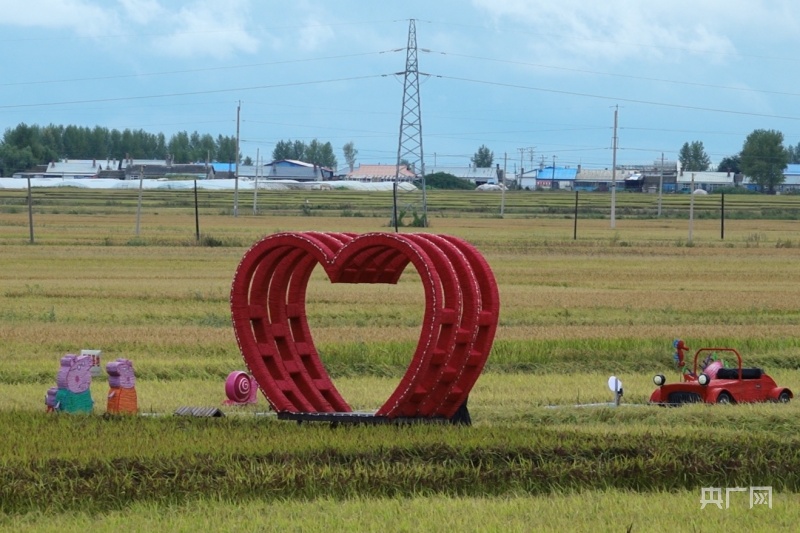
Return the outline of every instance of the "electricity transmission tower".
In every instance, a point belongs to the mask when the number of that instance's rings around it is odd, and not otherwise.
[[[422,213],[421,218],[415,217],[415,222],[419,221],[423,227],[428,227],[427,208],[422,137],[421,109],[420,102],[418,61],[415,19],[410,19],[408,35],[406,65],[404,71],[396,74],[404,76],[404,87],[396,169],[393,191],[393,205],[392,220],[396,232],[398,231],[399,217],[397,201],[397,192],[400,176],[401,166],[413,172],[416,181],[422,184]]]

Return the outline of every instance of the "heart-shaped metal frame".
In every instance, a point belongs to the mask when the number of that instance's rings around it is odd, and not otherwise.
[[[425,308],[419,340],[408,369],[395,390],[374,415],[388,417],[452,417],[464,402],[482,370],[490,352],[499,317],[499,293],[493,273],[482,255],[469,243],[456,237],[432,234],[287,232],[270,235],[259,241],[246,252],[235,273],[231,293],[232,318],[237,341],[246,364],[272,407],[280,413],[345,413],[353,411],[336,389],[322,363],[312,338],[306,315],[306,288],[313,269],[320,263],[332,283],[396,283],[409,263],[413,264],[421,279],[425,297]]]

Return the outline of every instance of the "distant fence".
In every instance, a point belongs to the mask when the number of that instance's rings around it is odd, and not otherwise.
[[[28,213],[32,243],[34,239],[33,226],[35,213],[111,215],[115,214],[168,213],[194,214],[196,222],[196,237],[200,238],[199,218],[203,215],[277,215],[363,217],[380,217],[390,219],[392,215],[392,191],[358,191],[332,188],[328,190],[214,190],[198,188],[156,189],[88,189],[72,187],[35,188],[28,188],[0,189],[0,213]],[[611,218],[610,192],[550,192],[514,191],[499,192],[427,190],[426,195],[429,221],[438,216],[486,217],[509,218],[575,218],[574,238],[577,238],[578,220]],[[615,196],[615,218],[720,219],[720,237],[724,238],[725,220],[757,219],[800,220],[800,195],[771,196],[756,194],[710,194],[706,195],[664,194],[660,200],[656,194],[618,192]],[[422,191],[400,193],[399,204],[418,207]]]

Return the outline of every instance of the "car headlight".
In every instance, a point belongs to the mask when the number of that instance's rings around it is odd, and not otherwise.
[[[660,387],[661,386],[665,383],[665,376],[660,374],[653,376],[653,381],[655,385]]]
[[[702,372],[698,378],[698,382],[699,384],[704,386],[708,384],[709,383],[711,378],[706,374]]]

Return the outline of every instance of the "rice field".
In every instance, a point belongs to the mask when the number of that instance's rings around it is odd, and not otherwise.
[[[646,406],[655,372],[677,379],[672,363],[672,339],[683,338],[690,347],[731,346],[740,352],[749,366],[761,366],[780,383],[800,392],[800,287],[797,219],[727,219],[724,240],[714,218],[695,219],[689,243],[687,219],[619,218],[614,229],[602,218],[579,220],[577,239],[570,217],[512,213],[509,219],[441,209],[428,231],[462,236],[480,249],[496,274],[501,294],[500,323],[491,356],[469,399],[472,427],[433,426],[340,428],[277,421],[263,400],[251,407],[223,407],[225,376],[244,367],[230,326],[229,291],[234,271],[245,250],[261,236],[277,231],[390,231],[385,216],[337,216],[267,214],[231,216],[218,206],[207,207],[200,219],[202,239],[196,240],[194,214],[184,206],[147,205],[137,237],[129,204],[105,199],[78,202],[68,210],[53,201],[35,213],[35,243],[29,243],[28,213],[0,199],[0,422],[5,434],[0,443],[0,528],[7,531],[198,529],[422,531],[439,529],[531,531],[792,530],[798,519],[800,478],[798,403],[660,409]],[[339,390],[356,410],[375,410],[389,395],[406,369],[419,332],[423,301],[417,273],[407,271],[396,286],[333,285],[316,271],[308,287],[308,314],[317,347]],[[131,420],[105,419],[105,376],[93,382],[94,416],[46,416],[43,393],[54,384],[60,356],[83,349],[103,349],[103,363],[125,356],[134,362],[141,416]],[[773,508],[751,508],[741,492],[728,509],[700,508],[701,487],[773,486]],[[189,419],[171,416],[183,405],[218,406],[229,415],[222,419]],[[612,401],[605,382],[612,373],[624,382],[621,407],[575,407]],[[350,210],[367,213],[371,208],[348,198]]]

